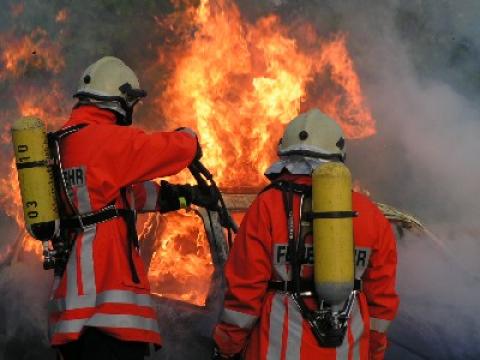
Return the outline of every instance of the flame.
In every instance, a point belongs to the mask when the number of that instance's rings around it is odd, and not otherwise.
[[[67,21],[68,19],[69,14],[67,9],[66,8],[62,8],[57,14],[55,18],[55,21],[58,23],[62,23]]]
[[[213,269],[208,241],[203,225],[202,219],[192,211],[188,212],[182,211],[177,213],[172,213],[165,216],[166,226],[157,236],[158,244],[152,258],[148,272],[152,293],[173,299],[185,301],[197,305],[203,306],[207,297],[211,277]]]
[[[0,59],[6,71],[0,72],[0,81],[10,77],[17,78],[27,73],[30,69],[41,70],[47,70],[57,75],[63,69],[65,64],[61,52],[60,45],[51,41],[46,31],[40,28],[37,28],[28,35],[21,38],[17,38],[10,34],[0,34]]]
[[[266,184],[262,173],[275,158],[276,146],[286,124],[299,113],[312,107],[318,107],[335,119],[343,128],[348,138],[362,138],[375,134],[375,122],[363,96],[360,81],[347,47],[348,38],[346,33],[338,33],[325,37],[319,36],[311,24],[287,26],[275,15],[264,16],[253,23],[246,23],[232,0],[202,0],[189,7],[185,1],[176,0],[171,3],[178,10],[165,17],[157,16],[153,17],[162,39],[157,58],[140,77],[158,79],[153,93],[161,94],[152,100],[156,108],[148,115],[151,127],[158,128],[160,124],[152,119],[169,119],[165,127],[189,126],[198,130],[204,150],[204,163],[213,171],[218,183],[225,188],[257,188]],[[16,84],[12,93],[16,110],[0,114],[4,118],[13,118],[17,115],[34,115],[43,119],[51,129],[59,127],[67,116],[69,94],[65,94],[60,83],[54,80],[42,81],[42,86],[24,85],[28,75],[38,72],[59,77],[65,67],[60,40],[53,42],[45,30],[38,28],[22,37],[10,32],[0,35],[0,64],[4,70],[0,74],[0,84]],[[154,294],[201,305],[205,304],[213,268],[209,247],[201,219],[191,211],[162,216],[163,226],[155,225],[156,249],[152,256],[148,274]],[[23,218],[15,165],[11,162],[7,175],[0,178],[0,207],[23,228]],[[23,241],[23,250],[41,253],[41,243],[26,236]],[[64,8],[54,15],[57,23],[69,22],[69,10]],[[11,6],[12,16],[20,16],[24,10],[24,5]],[[1,135],[2,142],[11,142],[6,126]],[[147,223],[143,233],[152,232]]]
[[[360,138],[372,135],[375,131],[375,123],[361,93],[360,83],[346,46],[346,34],[338,34],[328,39],[320,39],[311,28],[304,28],[308,39],[305,51],[296,39],[291,36],[288,28],[280,23],[278,17],[271,15],[260,19],[254,24],[243,23],[238,8],[228,1],[217,1],[215,5],[203,0],[197,11],[196,32],[188,50],[177,56],[177,65],[164,93],[155,100],[168,119],[180,119],[171,121],[172,126],[188,125],[198,130],[204,147],[206,165],[213,169],[220,185],[224,187],[261,186],[265,183],[263,172],[275,157],[275,149],[286,123],[300,112],[304,103],[319,107],[339,122],[349,138]],[[328,75],[331,86],[322,90],[322,97],[311,97],[308,91],[314,79]]]
[[[45,84],[45,86],[40,88],[29,88],[19,91],[14,94],[20,116],[36,116],[43,120],[46,124],[47,127],[58,129],[65,120],[67,116],[67,112],[69,108],[68,103],[71,101],[66,99],[59,83],[55,81],[52,81]]]
[[[0,60],[5,70],[0,73],[0,82],[15,81],[33,71],[37,71],[57,74],[64,68],[64,62],[60,52],[60,46],[51,42],[45,30],[37,28],[28,35],[18,38],[10,34],[0,34]],[[45,121],[47,125],[57,126],[65,119],[66,101],[59,83],[55,81],[44,81],[41,86],[27,86],[21,83],[13,88],[12,96],[17,106],[16,112],[10,112],[2,113],[2,118],[11,119],[21,116],[36,116]],[[15,162],[13,159],[8,168],[8,175],[0,179],[0,206],[8,216],[14,217],[20,229],[25,228]],[[42,252],[42,244],[26,233],[20,243],[24,252],[32,252],[41,256]],[[3,131],[0,138],[1,142],[6,144],[11,142],[9,122],[5,122]],[[23,8],[18,7],[15,14],[20,14]]]

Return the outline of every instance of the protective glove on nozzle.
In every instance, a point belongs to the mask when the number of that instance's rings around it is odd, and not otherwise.
[[[216,210],[218,206],[218,196],[214,188],[210,186],[206,187],[200,187],[197,185],[192,186],[187,184],[183,185],[170,184],[168,181],[162,180],[160,185],[160,189],[158,201],[160,212],[165,213],[171,211],[175,211],[190,206],[191,204],[211,210]]]

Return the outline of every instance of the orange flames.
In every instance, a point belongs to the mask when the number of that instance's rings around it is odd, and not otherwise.
[[[68,10],[64,8],[57,13],[55,20],[56,22],[61,23],[66,22],[68,19]]]
[[[25,74],[30,70],[46,70],[56,74],[60,72],[64,66],[63,58],[60,53],[61,47],[50,40],[46,31],[38,27],[30,34],[19,39],[10,34],[0,34],[0,60],[3,64],[5,71],[0,72],[0,81],[4,80],[9,77],[16,78]]]
[[[349,138],[359,138],[372,135],[375,131],[375,123],[364,101],[356,73],[346,47],[346,35],[339,34],[327,39],[320,39],[311,27],[305,26],[306,38],[303,51],[299,42],[289,35],[289,29],[275,16],[264,17],[254,24],[243,23],[237,8],[229,2],[217,1],[215,5],[203,0],[197,12],[196,22],[197,30],[188,50],[181,54],[175,54],[177,65],[164,93],[155,100],[168,119],[172,119],[172,126],[188,125],[198,130],[205,152],[204,161],[209,168],[213,169],[220,185],[226,187],[260,186],[264,184],[263,172],[275,157],[275,149],[285,124],[300,112],[304,103],[319,107],[339,121]],[[329,76],[330,86],[322,90],[322,95],[316,98],[309,97],[308,88],[320,76]]]
[[[190,126],[198,131],[204,150],[204,162],[213,172],[219,184],[224,188],[256,188],[266,184],[262,173],[275,158],[276,146],[286,123],[300,112],[312,107],[318,107],[338,121],[349,138],[362,138],[375,134],[375,122],[365,102],[353,62],[347,48],[347,36],[344,32],[321,38],[310,23],[290,28],[274,15],[265,16],[254,23],[246,23],[234,3],[228,0],[202,0],[198,6],[179,11],[166,18],[154,17],[158,27],[180,34],[181,46],[171,45],[168,38],[158,52],[158,58],[146,71],[145,77],[158,76],[156,87],[151,93],[159,94],[153,101],[156,107],[149,116],[151,127],[171,129],[180,126]],[[200,219],[191,213],[179,213],[162,217],[166,227],[157,233],[156,250],[152,256],[149,273],[153,293],[200,305],[204,304],[213,270],[207,239]],[[65,66],[59,42],[53,44],[45,30],[38,29],[20,39],[10,34],[0,34],[0,62],[6,70],[0,73],[0,82],[18,79],[32,71],[43,71],[60,75]],[[60,83],[51,81],[39,88],[15,88],[14,98],[17,105],[17,114],[38,116],[57,128],[66,116],[69,94],[63,95]],[[0,205],[9,215],[17,218],[21,227],[23,223],[16,173],[12,162],[9,176],[0,179]],[[56,23],[67,22],[69,17],[67,8],[56,13]],[[160,118],[170,119],[166,125],[154,122]],[[23,11],[23,7],[12,9],[17,15]],[[32,240],[26,242],[25,248],[31,244],[40,245]],[[163,69],[172,70],[166,76]],[[2,134],[4,140],[10,137]]]
[[[162,232],[158,234],[156,250],[153,254],[148,274],[151,286],[152,293],[170,298],[189,302],[196,305],[204,305],[209,290],[210,280],[213,270],[207,236],[204,229],[202,219],[192,211],[188,212],[182,211],[165,216],[166,225]]]

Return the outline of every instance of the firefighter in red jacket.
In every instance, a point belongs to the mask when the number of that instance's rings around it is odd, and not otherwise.
[[[399,302],[395,287],[397,257],[395,240],[389,223],[374,203],[358,192],[352,192],[352,208],[359,215],[353,219],[354,255],[355,297],[343,340],[339,345],[327,347],[321,345],[305,318],[292,289],[292,257],[300,254],[299,277],[300,296],[311,310],[319,307],[313,296],[313,271],[312,224],[300,214],[304,209],[312,183],[311,171],[328,162],[343,162],[345,157],[344,138],[341,128],[332,120],[318,110],[314,109],[295,118],[287,127],[278,149],[280,159],[266,171],[266,176],[273,182],[255,200],[244,217],[225,268],[227,287],[223,313],[214,333],[216,359],[242,358],[251,360],[340,359],[383,359],[387,344],[386,329],[395,316]],[[296,239],[297,250],[290,249],[286,209],[287,189],[292,190],[292,239]],[[302,250],[298,250],[301,237],[303,241]]]
[[[156,132],[149,134],[131,127],[133,106],[145,95],[134,72],[119,59],[112,57],[104,57],[87,68],[82,77],[76,96],[78,101],[65,125],[55,135],[59,143],[60,174],[63,190],[62,208],[69,218],[62,220],[62,235],[73,243],[65,269],[56,277],[49,306],[49,334],[52,346],[57,347],[64,359],[144,359],[149,343],[160,346],[161,342],[155,309],[151,299],[148,279],[139,254],[135,223],[135,212],[159,211],[165,212],[185,207],[192,203],[202,206],[214,206],[216,201],[210,194],[188,185],[172,185],[164,181],[161,186],[150,180],[174,174],[185,168],[201,154],[195,133],[187,129],[174,132]]]

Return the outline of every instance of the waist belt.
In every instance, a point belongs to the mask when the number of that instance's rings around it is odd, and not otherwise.
[[[294,292],[294,288],[293,281],[269,281],[268,285],[268,289],[275,290],[275,291]],[[315,289],[313,280],[301,280],[300,285],[300,293],[305,293],[305,295],[309,295],[308,293],[314,294]],[[354,290],[361,290],[361,280],[358,279],[354,279]]]
[[[91,226],[100,223],[105,222],[117,217],[125,217],[130,215],[134,211],[127,209],[117,209],[114,205],[110,205],[96,212],[82,215],[75,217],[63,219],[60,220],[61,227],[68,228],[75,228],[79,229]]]
[[[84,229],[99,223],[105,222],[118,217],[122,217],[126,223],[127,229],[127,234],[129,242],[129,255],[128,259],[132,274],[132,279],[135,284],[140,282],[133,259],[133,247],[139,248],[138,237],[136,233],[135,222],[135,211],[128,209],[118,209],[115,205],[111,204],[96,212],[81,215],[74,217],[63,219],[60,222],[60,227],[64,229]]]

